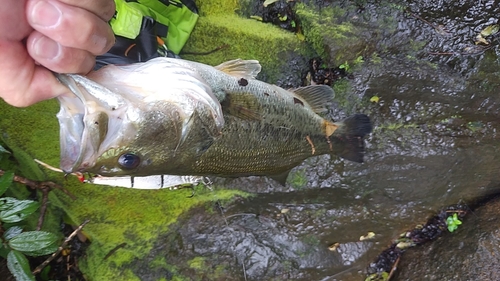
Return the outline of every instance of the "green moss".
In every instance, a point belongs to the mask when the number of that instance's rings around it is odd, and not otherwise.
[[[216,200],[228,200],[237,194],[245,196],[242,191],[201,189],[190,199],[191,189],[184,189],[175,191],[165,190],[139,190],[80,183],[75,177],[69,177],[66,181],[61,173],[47,172],[47,179],[62,183],[64,187],[78,198],[74,201],[60,191],[50,192],[50,205],[63,208],[66,212],[67,221],[78,225],[86,219],[91,221],[84,227],[84,232],[92,241],[85,258],[79,261],[80,268],[90,280],[139,280],[130,268],[131,262],[135,259],[140,259],[149,253],[158,237],[168,232],[168,227],[184,212],[195,206]],[[54,166],[58,166],[59,158],[58,124],[55,115],[58,105],[55,101],[43,102],[28,108],[21,109],[12,107],[0,100],[0,126],[2,133],[7,135],[9,142],[26,151],[29,157],[40,159]],[[107,257],[111,251],[122,243],[126,244]]]
[[[79,266],[89,280],[140,280],[134,273],[133,261],[142,259],[149,253],[159,237],[168,233],[170,225],[189,209],[217,200],[226,202],[236,195],[248,196],[240,191],[197,188],[195,196],[190,198],[191,190],[187,189],[175,191],[163,190],[139,190],[84,184],[71,177],[65,180],[61,174],[45,170],[43,175],[32,175],[38,179],[49,179],[60,183],[78,198],[74,201],[59,191],[52,192],[49,197],[51,205],[63,208],[66,212],[66,220],[76,225],[87,219],[91,220],[83,230],[92,242],[85,257],[79,261]],[[183,54],[183,58],[214,65],[236,58],[259,60],[263,68],[262,74],[267,81],[274,82],[290,56],[306,55],[310,57],[312,54],[306,42],[300,40],[296,34],[278,28],[273,25],[239,17],[234,13],[238,6],[236,0],[218,2],[203,0],[197,2],[201,15],[198,23],[183,52],[204,52],[223,45],[229,46],[208,55]],[[9,143],[27,152],[27,156],[39,159],[53,166],[59,166],[59,126],[55,116],[59,108],[58,104],[54,99],[21,109],[12,107],[0,100],[0,123],[1,133],[5,133]],[[337,8],[326,8],[319,11],[309,10],[303,5],[301,11],[304,21],[304,33],[319,54],[325,54],[325,36],[334,40],[335,45],[350,51],[355,38],[356,29],[349,23],[338,24],[336,20],[344,12]],[[182,274],[177,274],[177,268],[167,264],[164,258],[157,258],[151,264],[152,268],[165,268],[174,273],[173,280],[183,280]],[[291,184],[296,188],[302,188],[307,182],[304,171],[297,171],[291,178]],[[335,90],[346,102],[349,85],[347,81],[336,84]],[[190,268],[199,270],[203,265],[203,257],[192,259],[188,264]],[[340,51],[335,59],[349,62],[357,57],[357,53],[351,58]],[[215,270],[215,275],[223,275],[227,268],[222,265]],[[121,243],[126,246],[117,248]]]
[[[350,99],[350,95],[351,85],[348,80],[344,79],[341,79],[336,81],[333,85],[333,89],[335,93],[335,97],[334,98],[335,102],[339,104],[341,108],[348,108],[351,103]]]
[[[205,266],[205,258],[201,257],[196,257],[188,261],[188,263],[189,267],[193,269],[202,270]]]
[[[299,190],[305,187],[307,183],[306,170],[304,169],[300,169],[295,171],[290,175],[289,180],[290,185],[295,189],[297,189]]]
[[[311,44],[316,52],[322,57],[327,58],[331,64],[338,65],[346,61],[351,61],[360,55],[361,51],[365,48],[364,41],[359,38],[359,31],[351,22],[339,22],[339,17],[346,12],[340,8],[333,6],[323,8],[319,10],[314,9],[302,3],[297,3],[296,8],[297,14],[301,20],[302,30],[305,36],[307,42]],[[335,50],[330,49],[335,47]]]
[[[131,260],[139,259],[150,252],[158,236],[168,232],[168,226],[176,221],[182,213],[197,205],[214,200],[215,198],[226,199],[242,192],[226,190],[221,192],[215,191],[205,194],[198,193],[190,199],[191,190],[187,189],[174,191],[166,190],[138,190],[108,187],[84,185],[80,187],[79,202],[66,205],[65,209],[75,216],[73,220],[80,221],[87,216],[92,221],[86,228],[87,233],[92,237],[96,237],[100,239],[94,242],[89,249],[89,257],[85,268],[95,270],[94,276],[102,276],[108,272],[108,263],[113,264],[115,269],[119,271],[129,266]],[[126,242],[126,246],[110,256],[105,264],[101,263],[103,259],[115,246]],[[115,276],[114,269],[109,277]]]
[[[196,0],[196,4],[198,8],[201,19],[202,18],[208,15],[229,14],[233,14],[239,7],[238,0],[211,1],[207,0]]]
[[[225,15],[209,16],[200,18],[191,36],[181,54],[183,58],[200,62],[211,65],[217,65],[221,63],[235,58],[248,59],[258,59],[262,66],[262,74],[268,77],[268,81],[274,82],[281,70],[281,66],[288,60],[289,53],[294,52],[297,54],[306,54],[308,49],[305,43],[299,40],[295,34],[278,28],[270,24],[266,24],[255,20],[242,18],[234,14]],[[221,46],[226,46],[226,47],[207,55],[197,55],[189,53],[196,53],[203,52],[215,49]]]
[[[417,52],[422,50],[425,46],[427,43],[424,41],[420,41],[411,39],[409,43],[410,48],[413,52]]]
[[[25,151],[29,155],[36,155],[40,159],[48,163],[52,163],[57,167],[59,160],[59,135],[58,137],[59,128],[57,120],[55,116],[59,108],[57,101],[53,100],[42,102],[26,108],[15,108],[8,105],[0,99],[0,130],[2,130],[2,137],[9,146]],[[42,175],[38,174],[24,174],[39,180]],[[41,143],[44,148],[43,152],[38,149]]]

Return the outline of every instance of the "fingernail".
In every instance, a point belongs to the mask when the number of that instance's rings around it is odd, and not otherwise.
[[[54,26],[58,24],[62,15],[61,11],[55,6],[51,2],[45,1],[40,1],[32,8],[31,15],[31,19],[33,24],[38,25],[45,27],[50,27]]]
[[[44,37],[41,37],[33,43],[33,48],[37,57],[47,59],[53,59],[57,57],[59,55],[60,51],[60,45],[56,42],[48,38]]]

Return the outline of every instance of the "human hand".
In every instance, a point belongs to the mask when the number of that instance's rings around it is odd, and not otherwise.
[[[0,7],[0,97],[12,105],[22,107],[66,93],[66,87],[59,83],[51,71],[62,73],[75,73],[86,74],[93,68],[95,61],[95,56],[107,52],[114,43],[114,35],[107,21],[114,15],[115,7],[113,0],[2,0]]]

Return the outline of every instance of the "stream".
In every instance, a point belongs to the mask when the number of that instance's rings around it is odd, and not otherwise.
[[[365,280],[367,266],[400,234],[421,224],[442,208],[452,204],[473,202],[476,198],[500,191],[500,145],[498,131],[500,127],[500,109],[499,34],[486,37],[489,45],[474,44],[475,37],[486,27],[498,23],[500,12],[500,1],[408,1],[404,4],[374,1],[314,1],[319,13],[329,5],[337,5],[346,11],[342,19],[355,25],[367,46],[363,65],[352,70],[348,93],[338,95],[339,100],[331,107],[328,116],[337,120],[356,112],[368,113],[376,127],[366,141],[367,151],[364,163],[359,164],[325,156],[310,158],[292,171],[286,187],[264,176],[234,179],[213,179],[216,186],[242,189],[252,192],[255,196],[210,209],[198,208],[186,215],[150,254],[151,258],[163,254],[169,263],[182,267],[187,261],[200,258],[207,271],[185,268],[183,273],[195,279],[215,279],[208,271],[225,268],[215,280]],[[425,280],[455,280],[460,266],[446,275],[426,275]],[[413,262],[419,270],[436,261],[427,260],[425,256]],[[460,241],[473,248],[477,236],[463,236]],[[466,232],[477,224],[464,222],[459,231]],[[390,280],[418,280],[407,274]],[[163,272],[148,272],[149,279],[162,276]],[[359,241],[368,232],[376,233],[372,239]],[[492,276],[498,276],[498,267],[488,267]],[[454,233],[447,233],[439,242],[444,244]],[[467,252],[454,249],[456,254],[467,256]],[[499,232],[498,223],[495,228],[484,231]],[[374,96],[379,97],[378,102],[369,101]],[[490,249],[498,254],[498,244],[492,244],[497,249]],[[430,257],[440,259],[438,252]],[[148,259],[138,262],[147,265]],[[477,259],[482,263],[488,259]]]

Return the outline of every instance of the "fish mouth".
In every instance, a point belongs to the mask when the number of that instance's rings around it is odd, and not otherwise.
[[[57,115],[60,127],[60,157],[61,155],[60,166],[65,173],[82,172],[92,172],[92,168],[96,161],[100,149],[106,141],[112,128],[120,128],[124,120],[121,118],[113,118],[114,115],[118,115],[123,111],[127,101],[100,85],[91,80],[79,75],[65,74],[56,74],[57,79],[70,90],[71,94],[59,96],[60,110]]]

